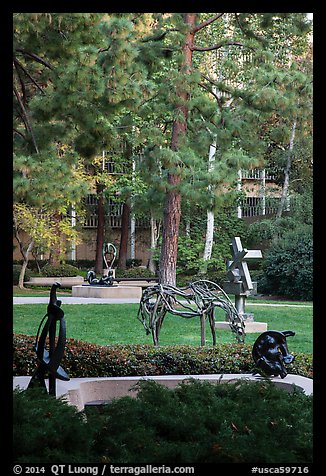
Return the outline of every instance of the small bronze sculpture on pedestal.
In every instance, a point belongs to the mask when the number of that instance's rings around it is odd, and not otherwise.
[[[87,281],[90,285],[101,286],[113,286],[114,276],[112,267],[114,262],[116,258],[117,252],[116,247],[111,243],[104,243],[102,251],[102,255],[105,268],[103,269],[103,273],[108,272],[99,278],[96,278],[96,273],[92,270],[88,270],[85,281]],[[110,255],[110,263],[109,266],[106,258],[106,255]]]

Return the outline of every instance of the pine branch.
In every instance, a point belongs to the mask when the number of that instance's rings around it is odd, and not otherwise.
[[[202,51],[200,52],[206,51],[210,51],[219,49],[223,47],[224,46],[229,46],[233,45],[237,46],[246,47],[246,46],[251,49],[253,49],[249,47],[240,42],[236,41],[230,41],[228,42],[218,44],[208,47],[201,47],[194,45],[195,46],[191,47],[192,51]]]
[[[264,42],[265,40],[263,37],[256,34],[251,30],[248,28],[247,28],[242,24],[241,24],[239,16],[236,12],[235,15],[236,21],[240,29],[245,36],[249,38],[253,38],[260,42]]]
[[[26,90],[24,82],[18,67],[17,66],[17,61],[14,57],[13,63],[14,61],[14,66],[19,80],[21,87],[22,95],[22,99],[23,103],[26,103]]]
[[[210,78],[202,73],[201,72],[201,76],[213,85],[218,86],[218,83],[214,80]]]
[[[218,13],[216,16],[212,17],[206,21],[201,23],[192,29],[192,33],[195,33],[204,28],[218,19],[225,14],[223,13]]]
[[[21,53],[26,56],[30,57],[36,61],[42,64],[48,68],[52,70],[53,70],[53,68],[51,64],[34,53],[29,52],[21,48],[17,48],[16,51]]]
[[[141,42],[157,41],[159,41],[163,39],[166,35],[166,34],[170,32],[179,31],[178,29],[174,28],[170,28],[160,34],[156,35],[158,36],[153,36],[146,38],[142,39]]]
[[[23,133],[22,133],[15,128],[13,128],[13,131],[17,134],[21,136],[25,141],[26,139],[26,138]]]
[[[14,84],[13,87],[14,93],[16,97],[22,112],[25,118],[25,121],[24,121],[30,134],[31,135],[34,146],[37,153],[38,155],[39,153],[39,152],[35,139],[31,124],[30,123],[27,111],[26,110],[17,90]]]
[[[14,62],[16,69],[17,73],[22,84],[23,87],[24,83],[18,71],[18,68],[20,68],[33,83],[42,93],[43,94],[44,94],[44,90],[43,89],[34,79],[26,69],[17,59],[18,58],[14,58]],[[25,93],[24,96],[25,98]],[[25,90],[25,87],[24,88]]]
[[[220,99],[217,94],[216,94],[206,86],[202,83],[198,83],[199,85],[200,86],[206,90],[210,93],[216,98],[218,105],[220,109],[221,111],[222,109],[222,104]]]

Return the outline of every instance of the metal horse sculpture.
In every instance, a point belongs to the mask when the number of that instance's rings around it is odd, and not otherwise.
[[[167,312],[186,318],[199,317],[201,324],[201,345],[205,345],[205,320],[208,319],[210,325],[213,341],[213,345],[216,345],[216,338],[214,312],[216,307],[222,308],[226,314],[226,318],[232,331],[235,332],[238,342],[244,342],[245,334],[245,326],[244,321],[231,301],[226,294],[216,283],[206,280],[200,280],[189,284],[186,288],[177,288],[173,286],[160,284],[148,287],[144,292],[140,302],[137,318],[144,326],[147,334],[152,333],[153,342],[156,347],[159,343],[159,336],[163,321]]]
[[[294,331],[277,331],[271,330],[263,333],[258,337],[253,346],[252,355],[257,368],[267,375],[272,376],[279,376],[283,379],[287,375],[287,371],[285,365],[293,362],[294,356],[289,353],[286,340],[287,337],[296,335]]]

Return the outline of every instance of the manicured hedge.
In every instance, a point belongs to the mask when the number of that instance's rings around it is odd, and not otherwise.
[[[101,346],[72,339],[67,339],[66,349],[62,365],[71,378],[78,377],[130,376],[141,375],[166,375],[189,374],[197,375],[202,374],[227,373],[250,373],[254,371],[254,364],[251,353],[253,346],[245,344],[220,344],[215,347],[210,346],[198,347],[185,345],[156,347],[149,345],[123,345]],[[25,335],[15,335],[13,340],[14,348],[13,369],[14,375],[31,375],[36,365],[35,353],[33,349],[34,337]],[[312,378],[313,372],[312,355],[292,352],[295,357],[294,363],[288,366],[289,373],[296,374]]]

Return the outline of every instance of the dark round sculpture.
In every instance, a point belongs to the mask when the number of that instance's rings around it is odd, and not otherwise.
[[[272,376],[280,376],[282,379],[286,377],[287,372],[285,364],[289,364],[294,361],[294,356],[289,353],[286,338],[289,336],[294,336],[295,332],[290,330],[284,331],[277,331],[271,330],[263,333],[258,337],[253,346],[252,355],[257,368],[267,375]]]

